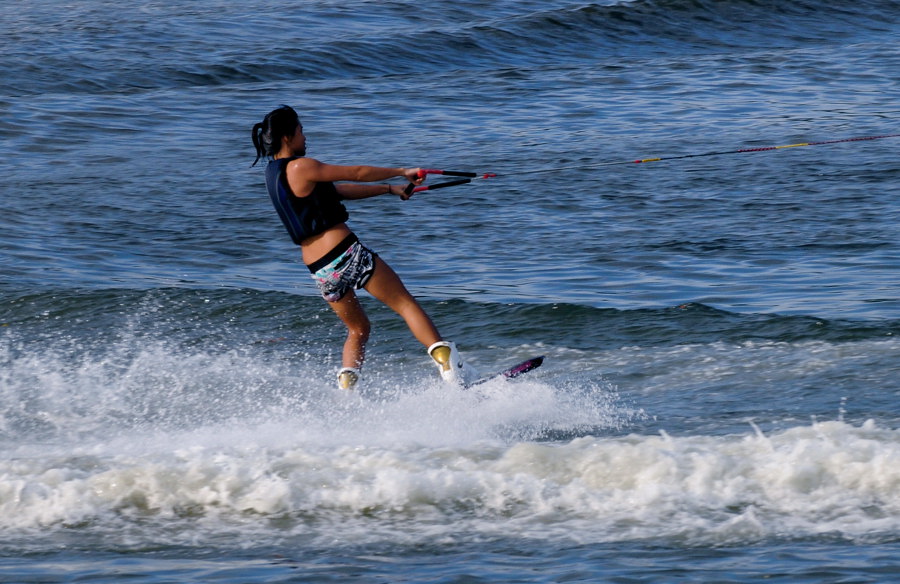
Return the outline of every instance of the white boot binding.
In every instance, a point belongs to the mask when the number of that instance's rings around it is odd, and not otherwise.
[[[455,343],[443,341],[439,341],[431,345],[427,350],[429,356],[433,359],[439,370],[441,377],[447,382],[465,386],[477,377],[477,372],[470,366],[463,361],[456,347]]]

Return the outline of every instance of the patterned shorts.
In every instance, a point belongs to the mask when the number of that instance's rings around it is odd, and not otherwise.
[[[366,285],[374,272],[376,254],[359,242],[356,236],[351,234],[325,256],[308,266],[317,285],[324,299],[329,302],[335,302],[341,299],[351,289],[361,289]]]

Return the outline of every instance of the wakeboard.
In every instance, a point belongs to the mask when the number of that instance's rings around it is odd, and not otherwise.
[[[469,388],[497,379],[510,379],[515,378],[523,374],[531,371],[541,366],[545,356],[538,356],[526,360],[522,362],[497,372],[488,375],[468,384],[465,388]]]

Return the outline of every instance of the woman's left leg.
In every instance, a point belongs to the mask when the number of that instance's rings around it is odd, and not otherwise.
[[[402,317],[417,340],[425,346],[429,347],[442,339],[437,329],[429,317],[405,287],[399,277],[385,261],[376,256],[376,261],[374,273],[364,287],[370,294],[393,310]]]
[[[432,321],[405,287],[399,277],[386,262],[376,257],[375,272],[364,287],[372,295],[395,311],[403,318],[414,335],[425,346],[441,373],[442,378],[451,382],[465,384],[477,377],[477,373],[461,359],[453,343],[442,342],[442,338]]]

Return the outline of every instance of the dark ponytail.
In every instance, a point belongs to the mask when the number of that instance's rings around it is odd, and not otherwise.
[[[252,139],[257,155],[253,165],[254,167],[262,156],[272,157],[280,150],[283,137],[289,137],[295,134],[300,124],[298,115],[291,107],[284,105],[266,115],[262,122],[254,125],[252,131]]]

